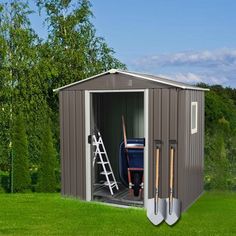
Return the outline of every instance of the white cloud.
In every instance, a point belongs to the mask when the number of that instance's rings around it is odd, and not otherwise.
[[[236,51],[234,48],[233,50],[227,49],[219,49],[221,50],[211,51],[207,50],[198,52],[191,52],[193,51],[186,52],[182,52],[170,54],[155,55],[151,56],[144,57],[139,59],[134,62],[135,65],[152,66],[171,66],[190,65],[201,66],[205,67],[214,66],[224,65],[227,66],[236,66]]]
[[[228,78],[224,77],[220,77],[218,78],[214,76],[208,75],[204,75],[192,73],[188,72],[190,73],[185,73],[167,74],[159,74],[160,77],[162,77],[177,81],[192,84],[202,83],[217,84],[224,84],[228,82],[229,81]]]
[[[131,64],[132,70],[137,70],[143,72],[154,74],[159,74],[161,73],[163,77],[167,77],[178,81],[195,84],[201,82],[212,84],[219,84],[223,85],[236,87],[236,49],[226,49],[220,49],[213,51],[207,50],[195,52],[191,51],[158,55],[148,56],[136,60]]]

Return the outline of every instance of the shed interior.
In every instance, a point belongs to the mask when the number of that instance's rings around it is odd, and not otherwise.
[[[137,197],[129,190],[128,186],[123,183],[120,177],[120,149],[120,145],[123,140],[122,119],[122,115],[124,116],[127,138],[144,138],[144,92],[108,92],[102,93],[96,92],[91,94],[91,132],[96,128],[100,131],[116,180],[118,182],[119,190],[114,189],[114,196],[111,195],[108,187],[101,184],[105,179],[104,175],[99,174],[102,170],[102,166],[96,163],[92,167],[92,199],[94,200],[113,203],[128,205],[143,205],[143,190]],[[90,151],[94,152],[94,149]]]

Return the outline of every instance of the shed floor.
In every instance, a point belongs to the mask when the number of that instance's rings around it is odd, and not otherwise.
[[[143,197],[141,198],[140,196],[136,197],[135,197],[132,192],[130,195],[129,191],[130,190],[120,183],[118,183],[119,189],[120,190],[112,189],[114,190],[114,194],[113,196],[111,195],[108,187],[106,186],[95,186],[94,195],[93,193],[94,200],[110,203],[119,204],[121,205],[136,206],[142,207],[144,203],[143,202]]]

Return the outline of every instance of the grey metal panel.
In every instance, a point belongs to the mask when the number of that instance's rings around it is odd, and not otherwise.
[[[81,105],[82,123],[82,131],[81,135],[82,143],[82,153],[81,157],[82,161],[82,166],[81,164],[82,172],[81,184],[82,186],[81,199],[86,199],[86,164],[85,157],[86,159],[85,151],[86,153],[85,148],[86,150],[85,145],[86,145],[85,142],[86,138],[85,140],[85,91],[82,91],[81,98]]]
[[[153,120],[154,95],[154,91],[153,89],[149,89],[148,108],[149,112],[148,117],[148,138],[149,142],[148,159],[148,165],[149,163],[148,170],[148,198],[150,198],[154,197],[154,164],[155,166],[154,157],[153,136],[153,131],[154,127]],[[145,189],[145,186],[144,187]]]
[[[201,152],[201,156],[199,165],[200,175],[201,176],[200,179],[201,182],[200,187],[200,191],[202,192],[204,188],[204,181],[203,183],[204,177],[204,155],[205,139],[205,95],[203,91],[201,94],[202,103],[201,110],[201,122],[202,122],[201,126],[202,130],[201,137],[201,142],[200,146]]]
[[[80,91],[76,91],[75,96],[76,103],[75,112],[75,116],[76,124],[75,128],[76,132],[76,177],[75,175],[76,181],[76,196],[82,198],[83,194],[83,183],[82,179],[85,178],[81,175],[83,175],[83,168],[82,161],[84,157],[83,154],[83,114],[84,116],[83,111],[81,106],[82,104],[82,100],[81,96],[82,96]]]
[[[170,112],[169,107],[170,99],[169,94],[170,90],[168,89],[162,89],[162,108],[161,112],[162,126],[162,138],[161,136],[162,144],[162,163],[161,167],[162,171],[162,176],[161,185],[162,183],[161,190],[161,197],[165,198],[168,197],[169,187],[168,189],[169,183],[169,136],[169,132],[170,124],[169,126],[170,116]]]
[[[179,165],[179,175],[178,173],[179,181],[179,193],[178,195],[182,202],[182,210],[186,210],[195,199],[202,193],[203,189],[203,164],[202,166],[204,145],[203,143],[204,129],[204,93],[201,91],[191,91],[189,90],[184,93],[186,94],[185,101],[185,106],[182,106],[184,116],[180,113],[179,115],[183,120],[186,119],[185,128],[181,122],[179,122],[179,130],[180,130],[179,139],[179,156],[183,155],[184,158],[181,157]],[[191,134],[191,102],[196,101],[198,102],[198,132],[194,134]],[[181,135],[183,135],[184,139],[180,139]],[[182,130],[180,127],[184,127]]]
[[[152,120],[148,121],[151,123],[152,121],[153,125],[153,129],[152,127],[153,133],[153,144],[154,144],[151,158],[153,159],[152,162],[152,173],[149,173],[152,175],[153,183],[152,181],[153,186],[152,189],[154,189],[155,183],[155,172],[156,160],[155,156],[156,146],[156,141],[161,141],[162,130],[161,126],[162,126],[161,122],[162,122],[161,116],[162,102],[162,90],[160,89],[154,89],[153,97],[153,103],[152,107],[153,111],[153,115],[151,117]],[[162,166],[162,161],[163,163],[162,156],[162,149],[160,149],[160,166]],[[162,176],[162,168],[160,168],[160,176]],[[152,194],[152,197],[154,197],[155,189]],[[162,195],[162,191],[160,188],[160,196]]]
[[[187,104],[187,91],[185,90],[179,90],[178,95],[178,152],[177,150],[178,156],[178,172],[177,170],[178,176],[178,191],[177,189],[178,194],[177,197],[182,201],[182,207],[185,201],[186,183],[185,181],[186,179],[186,171],[185,164],[186,160],[185,159],[187,155],[187,145],[188,141],[187,130],[186,130],[188,125]]]
[[[169,114],[170,112],[169,119],[169,140],[173,140],[177,142],[178,142],[178,136],[177,138],[178,130],[178,90],[176,89],[170,89],[169,92],[170,99],[169,104]],[[178,170],[178,145],[176,145],[174,153],[174,193],[173,193],[175,197],[178,195]],[[170,149],[170,144],[169,146],[169,151]]]
[[[75,196],[76,196],[76,133],[75,128],[76,124],[75,109],[76,105],[75,96],[75,91],[71,91],[69,94],[69,145],[70,153],[69,157],[70,161],[70,187],[71,185],[70,191],[70,195]]]
[[[69,160],[70,152],[70,148],[69,141],[70,143],[69,134],[70,136],[69,131],[69,92],[65,91],[61,92],[63,93],[63,137],[64,141],[62,142],[64,143],[63,150],[64,167],[63,172],[64,170],[64,194],[66,195],[70,195],[70,158]]]
[[[75,177],[77,181],[76,182],[76,196],[80,198],[81,199],[85,199],[86,197],[86,184],[85,161],[85,133],[84,126],[85,128],[84,119],[85,112],[84,105],[84,92],[78,91],[76,91],[76,113],[75,118],[77,123],[76,130],[76,151],[77,155],[76,160],[76,175]]]
[[[185,161],[184,166],[185,164],[185,171],[184,169],[185,174],[184,179],[185,177],[185,182],[184,201],[182,201],[182,209],[184,209],[188,206],[189,202],[190,204],[189,199],[191,199],[190,195],[191,193],[190,189],[191,185],[191,179],[190,181],[191,175],[190,169],[191,153],[191,147],[190,149],[191,142],[190,138],[191,139],[190,135],[191,131],[190,129],[191,123],[191,106],[190,108],[191,100],[191,95],[190,91],[187,91],[186,94],[187,95],[186,98],[187,101],[186,106],[187,115],[186,120],[186,126],[187,140],[186,144],[187,152],[185,157]]]
[[[85,159],[84,140],[85,140],[84,133],[84,99],[83,92],[79,91],[60,91],[60,108],[61,112],[60,115],[61,140],[61,155],[62,188],[62,194],[80,197],[81,199],[85,199],[85,164],[84,157]]]
[[[158,140],[162,141],[160,156],[160,178],[160,197],[167,197],[169,190],[169,161],[170,149],[169,140],[177,140],[177,124],[178,116],[177,118],[178,97],[178,93],[176,89],[153,89],[153,103],[150,102],[150,108],[151,106],[149,125],[152,124],[153,128],[149,131],[153,133],[153,144],[152,151],[149,157],[150,165],[152,165],[149,170],[150,174],[150,178],[151,182],[149,183],[150,189],[154,189],[154,169],[156,164],[155,161],[155,141]],[[175,185],[177,185],[178,178],[176,170],[175,173]],[[178,164],[177,155],[177,150],[176,153],[175,166],[179,165]],[[154,192],[150,192],[150,197],[153,197]]]
[[[60,91],[59,94],[59,108],[60,126],[60,154],[61,172],[61,194],[65,195],[64,194],[65,192],[64,188],[65,189],[64,173],[64,169],[65,167],[63,155],[64,150],[63,145],[64,147],[64,140],[63,123],[64,110],[63,103],[63,92]]]
[[[64,90],[68,91],[75,90],[103,90],[122,89],[136,89],[157,88],[168,88],[172,87],[170,85],[166,85],[152,81],[150,81],[122,74],[107,74],[98,77],[94,79],[86,81],[82,83],[77,84],[70,87],[65,88]]]

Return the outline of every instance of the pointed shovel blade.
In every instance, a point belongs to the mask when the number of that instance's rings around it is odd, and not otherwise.
[[[162,199],[158,198],[157,205],[157,209],[155,209],[155,198],[151,198],[153,199],[148,199],[147,206],[147,216],[150,221],[155,225],[157,225],[161,223],[165,218],[166,210],[166,203],[165,199]]]
[[[173,201],[171,205],[170,202],[169,198],[167,198],[166,201],[166,216],[165,221],[168,225],[172,225],[176,223],[178,220],[180,216],[180,200],[175,198],[173,198]]]

